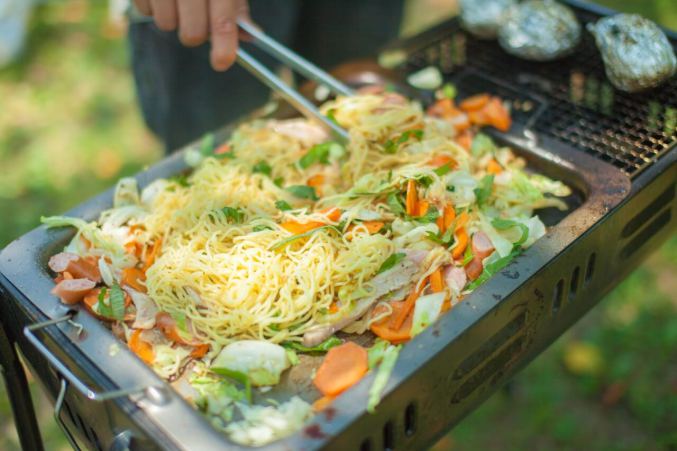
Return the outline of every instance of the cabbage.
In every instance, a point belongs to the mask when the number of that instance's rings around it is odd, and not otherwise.
[[[540,238],[545,235],[546,231],[546,227],[537,215],[532,217],[527,219],[517,218],[515,220],[523,224],[528,228],[529,232],[527,240],[521,246],[528,247],[532,245],[532,244]]]
[[[152,365],[155,372],[162,378],[167,379],[178,373],[185,361],[190,355],[191,351],[184,347],[174,347],[168,344],[153,344],[154,358]]]
[[[282,372],[291,366],[285,349],[281,346],[269,342],[256,340],[243,340],[234,342],[224,347],[212,363],[211,367],[213,371],[221,368],[231,371],[239,372],[247,375],[254,386],[263,386],[274,385],[278,383]]]
[[[415,305],[411,330],[411,336],[416,336],[437,319],[441,312],[442,305],[445,298],[445,293],[441,292],[420,297],[416,302]]]
[[[478,187],[478,182],[468,171],[462,170],[453,171],[446,175],[444,178],[448,187],[453,188],[453,191],[450,192],[450,196],[455,207],[463,207],[474,203],[476,199],[474,190]]]
[[[494,248],[500,257],[505,257],[513,250],[513,242],[497,231],[491,223],[491,218],[482,213],[479,213],[479,227],[490,239]]]
[[[124,177],[119,180],[116,186],[113,199],[113,207],[115,208],[133,205],[139,205],[140,201],[138,187],[136,179],[132,177]]]
[[[384,349],[380,343],[377,343],[373,346],[379,350],[375,353],[380,359],[380,363],[373,383],[370,389],[367,407],[367,412],[374,413],[376,407],[380,402],[382,394],[393,370],[399,354],[400,346],[389,346]],[[373,359],[370,352],[370,360]],[[373,366],[370,362],[370,368]]]
[[[301,429],[304,424],[312,415],[312,407],[300,398],[296,396],[276,407],[272,406],[266,406],[248,405],[237,403],[237,407],[242,415],[243,419],[229,424],[225,427],[225,431],[231,440],[241,445],[254,446],[260,446],[290,435]]]

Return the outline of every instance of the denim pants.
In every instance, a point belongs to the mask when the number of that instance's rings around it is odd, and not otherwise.
[[[161,32],[151,22],[131,23],[129,33],[134,77],[140,106],[147,125],[163,142],[168,152],[175,150],[207,132],[218,128],[264,104],[270,95],[268,88],[239,66],[234,66],[226,72],[214,72],[209,63],[209,44],[193,48],[182,47],[175,33]],[[252,18],[267,33],[321,67],[328,68],[351,59],[375,55],[380,47],[397,36],[402,16],[403,0],[250,0]],[[257,50],[246,47],[251,53],[269,67],[275,67],[275,62]]]

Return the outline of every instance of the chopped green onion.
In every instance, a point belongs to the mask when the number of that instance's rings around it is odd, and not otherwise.
[[[270,176],[272,172],[272,168],[271,167],[267,162],[263,161],[260,161],[254,165],[252,169],[253,174],[254,173],[261,173],[265,175]]]
[[[313,347],[308,347],[301,344],[297,342],[286,342],[282,343],[282,346],[288,349],[292,349],[299,352],[310,353],[322,352],[326,352],[330,349],[343,343],[343,341],[336,336],[332,336],[327,339],[321,343]]]
[[[387,258],[382,264],[376,274],[379,274],[392,268],[400,262],[406,257],[406,253],[394,253]]]
[[[319,199],[313,187],[305,185],[293,185],[285,188],[289,192],[296,197],[316,201]]]
[[[288,211],[293,209],[291,205],[287,202],[283,200],[279,200],[275,202],[275,207],[281,211]]]

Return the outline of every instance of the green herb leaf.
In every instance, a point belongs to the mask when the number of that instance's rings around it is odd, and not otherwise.
[[[200,146],[200,152],[203,156],[207,157],[209,156],[213,156],[213,153],[215,145],[215,138],[212,133],[208,133],[202,138]]]
[[[425,188],[429,187],[432,184],[433,180],[432,178],[426,175],[422,175],[414,179]]]
[[[221,209],[221,212],[225,215],[226,219],[230,222],[239,224],[244,222],[245,217],[245,213],[241,208],[237,207],[232,207],[226,206]]]
[[[261,224],[254,226],[252,230],[254,232],[259,232],[267,230],[273,230],[272,228],[266,225],[262,225]]]
[[[486,175],[480,180],[478,188],[473,189],[476,196],[477,205],[481,206],[485,204],[491,196],[494,178],[494,175]]]
[[[260,161],[254,165],[252,169],[253,174],[254,173],[261,173],[265,175],[270,176],[272,172],[272,168],[271,167],[267,162],[263,161]]]
[[[392,212],[397,215],[403,215],[406,211],[403,204],[396,193],[392,192],[387,197],[387,204]]]
[[[281,248],[296,240],[304,238],[309,236],[316,232],[321,230],[332,229],[341,234],[341,230],[334,226],[330,225],[325,225],[327,226],[322,226],[301,234],[291,236],[276,243],[269,248],[269,250],[276,250]]]
[[[406,253],[394,253],[387,258],[382,264],[378,270],[376,274],[379,274],[392,268],[400,262],[406,257]]]
[[[273,180],[273,182],[274,184],[279,187],[282,188],[284,181],[283,177],[278,177]]]
[[[529,228],[524,224],[520,222],[501,218],[496,218],[491,223],[496,229],[501,230],[505,230],[509,229],[513,227],[518,227],[521,231],[521,236],[518,241],[514,242],[514,245],[518,246],[523,244],[528,239],[529,235]]]
[[[488,136],[479,132],[474,138],[471,145],[471,154],[474,156],[480,156],[484,155],[488,153],[493,153],[496,151],[496,147],[492,139]]]
[[[125,306],[125,296],[124,292],[119,285],[116,284],[111,287],[110,292],[109,299],[113,318],[120,321],[124,320]]]
[[[387,140],[384,144],[384,152],[389,154],[393,154],[397,152],[400,145],[408,141],[412,137],[416,137],[419,141],[423,136],[423,130],[408,130],[401,134],[395,141]]]
[[[338,143],[331,141],[319,144],[318,144],[310,148],[306,153],[299,161],[299,165],[302,169],[306,169],[314,164],[319,163],[324,165],[329,164],[329,158],[331,147],[336,145],[341,146]]]
[[[305,353],[311,353],[326,352],[330,349],[343,343],[342,340],[335,336],[331,336],[323,342],[313,347],[308,347],[301,344],[297,342],[286,342],[282,343],[283,347]]]
[[[251,383],[250,379],[247,374],[229,369],[228,368],[212,367],[211,371],[219,375],[224,376],[235,381],[240,383],[244,385],[245,389],[245,398],[250,405],[252,402],[252,394]]]
[[[300,361],[299,357],[293,349],[286,347],[285,346],[285,350],[287,357],[287,358],[292,366],[293,366],[297,365]]]
[[[392,154],[396,153],[398,147],[392,140],[388,139],[384,144],[384,152],[388,154]]]
[[[436,206],[430,205],[425,215],[418,217],[411,218],[417,221],[423,223],[432,223],[436,221],[439,216],[439,212],[437,208],[435,207]]]
[[[279,200],[275,202],[276,209],[277,208],[281,211],[288,211],[293,209],[291,205],[287,202],[283,200]]]
[[[106,302],[107,298],[106,293],[107,295],[107,287],[103,286],[100,291],[97,300],[98,301],[97,308],[100,315],[108,318],[112,318],[113,314],[110,305]]]
[[[334,123],[338,125],[339,125],[338,122],[335,117],[336,109],[332,108],[333,109],[329,109],[326,115],[327,118]]]
[[[433,172],[437,175],[441,177],[445,175],[450,172],[451,172],[452,168],[451,163],[447,163],[435,169],[434,170]]]
[[[466,251],[465,249],[464,257],[461,263],[462,266],[465,266],[471,262],[474,256],[472,252],[472,246],[466,246]]]
[[[319,199],[313,187],[305,185],[293,185],[285,188],[289,192],[296,197],[316,201]]]
[[[171,313],[170,312],[170,316],[175,320],[177,327],[181,332],[188,333],[186,318],[185,314],[181,312],[176,311]]]
[[[521,253],[521,249],[519,246],[515,246],[510,254],[495,261],[486,265],[485,266],[481,275],[467,286],[467,290],[473,290],[485,282],[497,272],[499,271],[509,264],[515,257]]]
[[[174,182],[183,187],[188,187],[191,185],[190,184],[188,180],[188,175],[184,174],[178,174],[176,175],[171,177],[167,180]]]
[[[451,83],[447,83],[441,89],[442,93],[445,98],[453,99],[455,98],[457,94],[457,90],[455,86]]]

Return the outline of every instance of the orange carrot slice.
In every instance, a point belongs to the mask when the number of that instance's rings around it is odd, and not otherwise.
[[[411,313],[415,304],[427,282],[425,279],[420,285],[419,289],[414,288],[410,294],[404,302],[402,310],[398,314],[394,319],[392,323],[392,328],[396,330],[401,329],[407,316]]]
[[[147,288],[142,282],[146,280],[145,272],[137,268],[131,267],[133,268],[127,268],[122,271],[121,281],[121,285],[127,285],[135,290],[143,293],[147,293]]]
[[[456,142],[462,147],[466,150],[469,151],[471,148],[473,139],[473,135],[471,131],[466,131],[456,137]]]
[[[313,382],[317,389],[325,396],[336,396],[344,391],[359,381],[368,370],[368,358],[367,351],[362,347],[352,342],[347,342],[329,350],[317,371]]]
[[[459,104],[460,109],[467,112],[481,110],[490,100],[490,96],[485,93],[472,96],[465,99]]]
[[[323,396],[315,401],[312,405],[312,408],[314,412],[319,412],[324,410],[334,401],[335,397],[333,396]]]
[[[487,172],[494,175],[497,175],[504,171],[503,170],[503,169],[498,162],[497,163],[494,159],[490,159],[487,165]]]
[[[401,301],[393,301],[389,303],[392,309],[392,314],[374,323],[370,327],[371,331],[376,335],[381,338],[388,341],[393,344],[401,344],[411,339],[410,331],[413,319],[413,315],[409,314],[405,319],[401,327],[396,329],[392,325],[404,307],[405,302]],[[377,306],[374,310],[374,316],[382,312],[383,306]]]
[[[505,132],[509,130],[512,122],[508,111],[498,97],[492,97],[486,106],[482,110],[487,120],[488,124],[493,126],[499,130]]]
[[[280,224],[280,226],[289,232],[295,235],[301,234],[322,226],[327,225],[324,223],[315,221],[311,221],[306,223],[301,223],[294,221],[287,221]]]
[[[322,186],[325,182],[325,178],[323,174],[318,174],[313,176],[308,179],[306,184],[309,186],[313,187],[317,187]]]
[[[444,229],[445,231],[449,229],[453,222],[456,217],[455,209],[450,205],[446,205],[444,208],[443,214],[444,224]]]
[[[434,293],[438,293],[443,291],[445,287],[443,281],[441,268],[437,268],[430,276],[430,285],[431,289]]]
[[[160,252],[162,244],[162,237],[156,238],[152,247],[147,253],[145,264],[146,268],[150,267],[155,261]]]
[[[419,217],[423,216],[428,212],[429,206],[429,202],[425,200],[422,200],[418,202],[417,208],[417,212],[416,212]]]
[[[199,359],[205,356],[209,350],[210,346],[209,344],[200,344],[195,346],[193,350],[190,354],[191,357],[195,359]]]
[[[146,342],[141,339],[140,335],[142,331],[141,328],[133,331],[130,337],[128,344],[129,348],[147,364],[152,364],[154,360],[154,352],[151,344]]]
[[[455,160],[449,155],[442,154],[438,154],[432,158],[426,163],[429,165],[438,168],[448,164],[452,167],[456,166]]]
[[[452,251],[452,258],[456,259],[460,258],[463,254],[468,244],[469,238],[465,227],[463,227],[458,230],[456,235],[457,241],[456,245]]]
[[[418,200],[417,197],[416,184],[415,180],[411,179],[407,182],[406,201],[406,213],[409,215],[415,215],[417,211],[417,204]]]
[[[340,209],[336,207],[330,207],[328,208],[320,211],[320,213],[324,214],[330,221],[335,222],[339,220],[341,216],[342,213]]]

